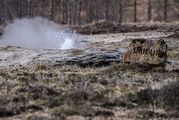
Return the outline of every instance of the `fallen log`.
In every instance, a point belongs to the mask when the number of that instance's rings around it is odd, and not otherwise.
[[[55,67],[65,65],[77,65],[81,67],[98,67],[110,65],[112,63],[122,63],[123,59],[122,54],[122,52],[107,53],[103,52],[104,53],[93,53],[80,56],[78,56],[71,58],[70,57],[68,58],[63,59],[55,61],[56,62],[52,65]]]
[[[8,46],[10,47],[1,48],[0,51],[0,57],[1,55],[0,62],[0,68],[5,69],[5,68],[23,66],[33,66],[42,65],[55,67],[59,67],[65,65],[76,65],[82,67],[97,67],[104,66],[108,65],[112,63],[122,63],[122,52],[120,51],[106,51],[86,50],[79,49],[65,50],[41,50],[25,49],[17,47],[12,47]]]

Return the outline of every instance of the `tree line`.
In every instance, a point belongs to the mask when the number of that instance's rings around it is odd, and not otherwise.
[[[173,7],[177,4],[178,6],[179,4],[176,0],[0,0],[0,23],[3,23],[13,19],[16,18],[30,17],[39,16],[45,17],[55,21],[56,22],[65,24],[78,25],[83,25],[83,24],[95,22],[101,20],[109,21],[119,23],[132,22],[149,21],[153,20],[166,21],[169,19],[168,15],[171,11],[171,9],[169,13],[169,7]],[[174,17],[174,19],[178,18],[178,14],[176,10],[175,12],[177,17]]]

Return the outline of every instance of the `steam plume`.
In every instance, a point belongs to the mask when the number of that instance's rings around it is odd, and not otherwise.
[[[75,47],[75,37],[76,39],[77,35],[68,30],[63,28],[63,27],[58,25],[53,22],[43,18],[39,17],[34,17],[36,18],[28,18],[18,19],[14,20],[11,24],[9,24],[5,27],[4,32],[0,40],[0,45],[6,46],[4,45],[17,46],[27,48],[36,48],[55,49],[70,49]]]

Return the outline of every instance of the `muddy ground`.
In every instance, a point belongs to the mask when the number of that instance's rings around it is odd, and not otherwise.
[[[64,120],[118,120],[126,119],[130,120],[137,119],[179,119],[179,47],[179,39],[174,32],[167,32],[147,31],[145,32],[139,32],[108,34],[92,35],[82,35],[83,40],[82,41],[83,48],[79,49],[65,50],[53,50],[29,49],[9,46],[0,48],[0,120]],[[169,64],[164,68],[158,67],[150,69],[138,67],[134,65],[124,65],[122,62],[122,53],[125,52],[132,38],[163,38],[169,46],[168,57]],[[110,58],[110,61],[104,61],[104,56]]]

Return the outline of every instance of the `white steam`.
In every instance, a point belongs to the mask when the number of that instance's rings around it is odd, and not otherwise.
[[[77,35],[66,29],[58,25],[53,22],[43,18],[39,17],[34,17],[36,18],[28,18],[18,19],[14,20],[11,24],[9,24],[5,27],[4,32],[1,38],[0,39],[0,45],[3,46],[7,45],[12,46],[17,46],[27,48],[36,48],[55,49],[70,49],[75,47],[76,46],[75,43]]]

